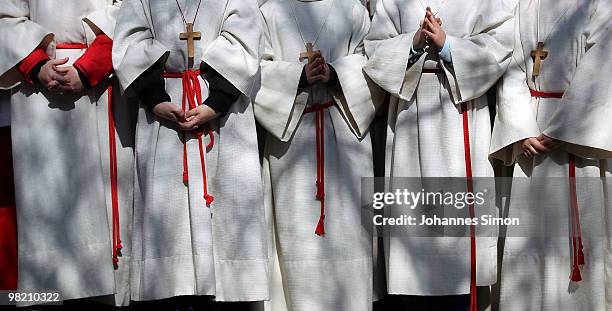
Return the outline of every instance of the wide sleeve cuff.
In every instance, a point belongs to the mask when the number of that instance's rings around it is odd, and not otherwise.
[[[32,76],[32,73],[37,66],[43,62],[48,61],[49,57],[42,48],[38,48],[31,53],[23,60],[19,63],[18,68],[25,78],[26,82],[33,84],[36,82],[35,77]]]
[[[409,60],[411,56],[410,49],[414,32],[410,34],[404,34],[379,42],[371,55],[369,60],[364,67],[366,74],[378,85],[385,90],[393,95],[401,97],[402,91],[407,74],[406,68],[409,68]],[[414,64],[409,70],[417,70],[419,73],[413,76],[419,80],[422,67],[418,69],[418,64]],[[419,61],[422,62],[424,58],[420,56]]]
[[[113,72],[112,59],[112,41],[106,34],[99,34],[87,50],[73,65],[87,78],[88,83],[92,88],[107,78]]]
[[[335,100],[340,110],[352,131],[359,138],[363,138],[367,132],[372,121],[375,115],[376,108],[372,100],[371,86],[362,69],[366,59],[363,55],[353,54],[336,60],[331,64],[337,73],[337,77],[340,87],[336,89],[331,90]]]
[[[231,107],[240,97],[241,93],[235,86],[216,71],[204,63],[202,66],[202,72],[205,72],[205,77],[209,84],[209,90],[210,92],[208,97],[203,104],[211,108],[222,116],[225,116],[229,111]]]
[[[254,101],[254,108],[255,116],[259,123],[270,133],[280,140],[285,142],[290,140],[298,124],[304,109],[305,109],[309,95],[307,92],[300,92],[299,87],[300,76],[303,70],[304,64],[279,61],[262,61],[262,85]]]

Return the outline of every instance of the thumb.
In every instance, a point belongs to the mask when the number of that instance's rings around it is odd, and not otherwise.
[[[67,63],[69,59],[68,57],[63,57],[65,58],[50,60],[50,62],[51,64],[56,66],[58,65],[62,65]]]
[[[186,113],[186,117],[189,118],[198,114],[199,113],[197,109],[198,108],[195,108],[190,110]]]
[[[185,116],[184,112],[179,108],[180,107],[174,106],[172,110],[172,112],[175,116],[178,121],[181,122],[185,122]]]

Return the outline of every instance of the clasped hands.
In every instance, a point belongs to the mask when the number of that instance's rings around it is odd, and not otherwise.
[[[446,34],[442,27],[442,20],[433,14],[430,7],[427,7],[426,12],[425,18],[421,21],[420,26],[415,35],[413,39],[413,48],[416,50],[425,48],[427,44],[432,44],[440,51],[444,46],[446,39]]]
[[[312,59],[309,59],[309,62],[305,66],[305,72],[308,84],[312,85],[318,82],[328,83],[331,78],[331,70],[325,59],[320,52],[316,52]]]
[[[201,105],[195,108],[185,112],[176,104],[169,102],[163,102],[156,105],[153,109],[153,113],[159,117],[177,123],[182,131],[195,131],[199,129],[204,125],[215,119],[220,115],[207,105]]]
[[[523,155],[529,158],[532,158],[536,156],[546,154],[555,149],[559,147],[560,143],[559,141],[551,138],[543,134],[539,135],[541,136],[528,138],[523,140],[521,144]]]
[[[73,94],[82,92],[85,89],[81,80],[78,72],[74,66],[60,66],[67,63],[69,59],[67,58],[49,60],[42,66],[37,77],[40,83],[47,89],[52,92],[61,94],[65,93],[69,93]]]

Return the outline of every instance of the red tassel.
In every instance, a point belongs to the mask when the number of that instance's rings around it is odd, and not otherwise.
[[[208,194],[205,194],[204,197],[205,200],[207,205],[209,205],[214,201],[214,197]]]
[[[315,233],[316,235],[321,236],[325,235],[324,221],[325,217],[324,215],[321,215],[316,228]]]
[[[570,277],[571,281],[576,282],[580,282],[582,279],[580,269],[577,267],[579,266],[574,266],[572,270],[572,272]]]

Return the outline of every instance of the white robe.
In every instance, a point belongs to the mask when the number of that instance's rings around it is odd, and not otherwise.
[[[370,59],[364,70],[375,82],[392,95],[389,105],[386,164],[388,177],[466,177],[466,171],[461,103],[467,103],[473,177],[494,177],[493,169],[488,160],[491,127],[486,92],[505,71],[511,52],[512,11],[500,0],[483,2],[475,0],[457,2],[435,0],[422,2],[440,16],[451,48],[452,66],[444,65],[436,53],[425,53],[414,65],[408,66],[413,37],[426,13],[419,1],[380,0],[377,4],[371,30],[366,40],[366,50]],[[431,238],[402,236],[402,228],[395,228],[398,232],[385,236],[388,294],[411,295],[457,295],[470,293],[470,238]],[[484,236],[477,238],[477,286],[492,285],[496,279],[496,239]],[[422,71],[440,66],[443,71],[437,74]]]
[[[595,73],[606,68],[598,68],[608,57],[609,49],[594,55],[600,42],[608,42],[601,36],[607,32],[612,8],[609,1],[592,0],[564,1],[542,0],[538,23],[538,0],[520,1],[516,12],[515,49],[512,61],[499,90],[498,114],[496,118],[491,149],[492,155],[508,164],[516,162],[511,194],[507,212],[509,217],[519,217],[525,220],[544,216],[558,221],[542,228],[542,223],[520,228],[521,232],[508,228],[502,264],[500,307],[504,310],[610,310],[609,260],[610,246],[605,242],[610,236],[610,229],[603,220],[610,208],[603,193],[600,178],[610,174],[599,159],[609,157],[612,146],[610,131],[609,83],[594,84]],[[569,154],[576,155],[577,190],[586,264],[581,267],[582,282],[571,282],[572,256],[569,209]],[[530,159],[521,156],[520,142],[526,138],[538,136],[542,133],[562,141],[562,147],[547,154]],[[545,43],[545,50],[550,53],[542,63],[541,76],[532,79],[534,63],[531,53],[540,41]],[[568,92],[563,99],[530,97],[530,89],[546,92]]]
[[[221,301],[260,301],[268,298],[267,267],[261,170],[257,150],[255,122],[249,98],[258,80],[261,31],[259,24],[257,0],[204,0],[193,29],[202,33],[202,39],[196,42],[195,68],[204,61],[232,83],[242,94],[226,116],[212,122],[214,133],[214,145],[205,154],[208,191],[215,198],[208,208],[203,197],[203,176],[200,162],[198,142],[191,133],[187,134],[188,185],[183,183],[183,144],[178,126],[155,116],[141,105],[139,109],[136,138],[136,171],[132,274],[131,287],[133,300],[153,300],[182,295],[210,295]],[[123,3],[118,19],[113,55],[113,63],[123,89],[127,89],[145,71],[159,61],[164,62],[166,71],[173,73],[185,71],[187,61],[187,42],[178,39],[185,28],[176,2],[136,0]],[[182,105],[182,79],[166,79],[166,90],[175,104]],[[180,1],[187,18],[193,19],[198,1]],[[207,83],[199,76],[204,100],[208,93]],[[210,142],[210,136],[204,136],[204,146]],[[138,105],[138,100],[132,100],[131,105]]]
[[[274,226],[276,239],[276,252],[272,268],[272,301],[266,305],[268,310],[344,310],[349,311],[370,310],[372,305],[372,238],[361,222],[360,178],[373,176],[371,143],[367,131],[374,116],[375,108],[362,67],[366,60],[362,42],[369,28],[369,18],[366,10],[357,0],[289,1],[270,0],[262,8],[266,46],[262,69],[262,87],[256,98],[255,111],[257,119],[268,132],[265,142],[264,166],[266,176],[270,226]],[[320,84],[303,88],[297,87],[305,62],[299,62],[300,53],[305,51],[305,44],[300,35],[300,28],[307,42],[315,41],[316,34],[322,29],[315,46],[337,72],[340,87],[336,89]],[[324,127],[325,217],[324,221],[325,235],[319,236],[314,233],[320,217],[320,202],[315,198],[317,174],[315,113],[305,113],[305,107],[332,101],[335,105],[323,111]],[[299,29],[294,17],[299,20]],[[291,12],[294,4],[295,15]]]
[[[53,95],[35,85],[20,83],[22,78],[15,66],[40,45],[53,58],[69,57],[71,65],[85,50],[55,50],[56,43],[92,43],[97,33],[103,33],[112,38],[116,12],[120,4],[109,0],[65,1],[60,5],[49,1],[5,1],[0,9],[0,37],[2,42],[20,42],[15,45],[3,45],[0,49],[0,84],[2,88],[12,88],[11,113],[18,228],[19,264],[18,289],[41,291],[48,290],[58,291],[63,300],[117,294],[115,298],[107,297],[106,301],[120,305],[128,303],[129,231],[131,221],[133,161],[131,120],[124,112],[117,92],[114,96],[116,121],[120,218],[123,222],[124,251],[114,278],[111,254],[111,218],[108,110],[107,81],[81,95]]]

